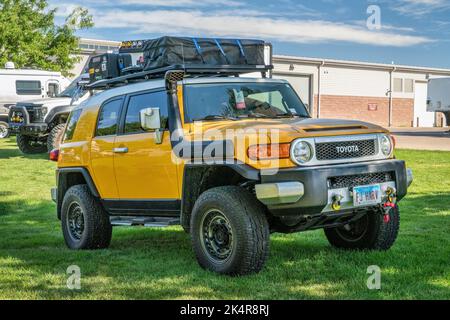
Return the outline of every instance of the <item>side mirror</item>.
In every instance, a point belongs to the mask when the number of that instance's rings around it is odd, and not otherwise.
[[[142,129],[146,130],[147,131],[155,131],[155,140],[157,144],[161,144],[162,142],[161,120],[160,113],[160,109],[158,108],[145,108],[140,111],[140,122]]]

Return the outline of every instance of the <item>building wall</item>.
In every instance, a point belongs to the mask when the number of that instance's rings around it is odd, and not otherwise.
[[[359,120],[377,124],[383,126],[388,126],[389,112],[389,98],[385,97],[346,96],[336,95],[321,95],[321,118],[332,118],[336,119],[341,118],[355,120]],[[393,126],[400,126],[405,127],[410,126],[413,120],[414,110],[414,99],[396,98],[393,101]],[[317,94],[315,97],[316,102],[314,116],[317,116]]]
[[[313,100],[312,116],[317,118],[318,108],[319,78],[320,80],[320,118],[340,118],[367,121],[385,126],[389,126],[389,95],[391,88],[390,68],[340,66],[329,66],[325,65],[320,67],[320,75],[318,65],[295,63],[283,63],[277,62],[274,71],[277,77],[284,77],[293,84],[294,88],[298,91],[305,89],[294,86],[296,76],[311,75],[313,84],[312,89]],[[430,121],[430,115],[426,114],[426,93],[416,94],[416,84],[427,82],[428,73],[419,72],[392,72],[392,78],[409,79],[413,80],[413,92],[406,92],[403,87],[401,92],[394,91],[392,86],[392,126],[410,127],[416,126],[419,118],[419,125],[433,126],[434,121]],[[437,121],[438,126],[443,122]],[[419,90],[424,90],[422,85]]]

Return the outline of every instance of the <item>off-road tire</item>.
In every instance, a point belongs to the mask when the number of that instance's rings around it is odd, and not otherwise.
[[[4,139],[9,137],[10,133],[9,127],[7,123],[6,122],[0,121],[0,139]]]
[[[96,198],[92,196],[87,185],[75,185],[68,189],[63,200],[61,210],[61,221],[64,238],[67,245],[70,249],[101,249],[106,248],[110,245],[112,234],[112,226],[107,214]],[[84,230],[79,240],[75,239],[70,233],[68,219],[70,205],[77,205],[81,207],[83,213],[84,223]]]
[[[190,227],[191,225],[191,236],[194,252],[199,263],[202,268],[223,274],[232,275],[242,275],[259,272],[263,267],[268,257],[270,236],[269,227],[265,214],[264,208],[251,193],[242,188],[234,186],[225,186],[210,189],[201,194],[195,203],[192,213]],[[209,211],[219,210],[228,220],[231,227],[233,239],[231,252],[228,258],[224,261],[218,261],[213,259],[204,245],[202,233],[204,221]]]
[[[54,149],[55,149],[59,148],[60,142],[61,142],[64,131],[66,125],[67,124],[63,123],[55,126],[50,132],[47,138],[47,151],[50,152]]]
[[[34,154],[43,153],[47,152],[47,148],[46,143],[38,138],[33,137],[20,134],[17,134],[16,139],[18,147],[21,152],[25,154]]]
[[[384,216],[377,210],[369,212],[361,219],[367,219],[367,227],[364,234],[360,238],[349,241],[346,237],[342,235],[342,227],[325,229],[325,234],[330,244],[335,247],[345,249],[368,250],[388,250],[395,242],[398,234],[400,223],[400,214],[398,206],[396,206],[390,210],[388,223],[386,222]]]

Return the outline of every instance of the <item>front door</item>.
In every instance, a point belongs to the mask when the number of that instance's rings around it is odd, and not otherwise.
[[[168,114],[168,100],[166,91],[138,93],[127,98],[126,108],[121,121],[120,133],[117,137],[115,143],[114,165],[120,199],[124,201],[130,200],[130,204],[139,200],[149,201],[149,207],[154,204],[156,206],[168,207],[178,202],[179,196],[177,172],[177,166],[172,160],[172,153],[169,130],[164,131],[162,144],[157,144],[155,140],[155,132],[146,132],[141,128],[139,115],[141,110],[147,108],[160,108],[162,126],[166,130]]]

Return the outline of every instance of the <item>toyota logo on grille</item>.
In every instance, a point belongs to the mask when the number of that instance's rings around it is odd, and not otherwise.
[[[350,146],[337,146],[336,149],[337,153],[341,153],[340,154],[344,153],[348,153],[359,152],[359,149],[357,145],[352,145]]]

